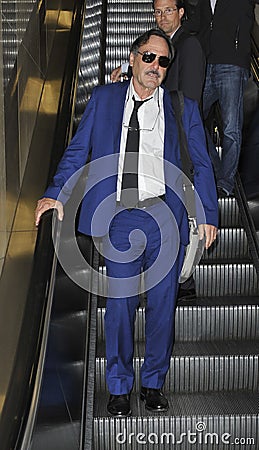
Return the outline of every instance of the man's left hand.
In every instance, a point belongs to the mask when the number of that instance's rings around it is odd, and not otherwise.
[[[207,224],[201,224],[198,226],[199,230],[200,238],[203,239],[205,233],[206,242],[205,240],[205,248],[208,249],[212,244],[215,240],[217,236],[218,231],[217,227]]]

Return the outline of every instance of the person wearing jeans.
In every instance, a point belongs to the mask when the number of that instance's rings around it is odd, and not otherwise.
[[[206,56],[207,64],[205,83],[203,94],[203,112],[205,121],[213,104],[218,101],[220,107],[223,131],[222,150],[222,158],[220,159],[210,137],[208,137],[208,148],[214,168],[219,197],[224,197],[233,194],[234,181],[239,159],[242,135],[243,115],[243,97],[245,86],[249,76],[250,62],[250,34],[253,24],[255,3],[259,4],[259,0],[197,0],[191,20],[192,31],[197,33]]]
[[[219,193],[222,196],[231,194],[234,186],[234,180],[238,165],[242,136],[243,112],[243,96],[246,83],[248,79],[249,73],[248,69],[234,65],[224,64],[208,64],[203,95],[203,111],[205,119],[208,116],[211,106],[218,100],[221,107],[221,115],[223,127],[223,140],[222,144],[223,150],[221,159],[208,132],[206,133],[209,153],[213,164]]]

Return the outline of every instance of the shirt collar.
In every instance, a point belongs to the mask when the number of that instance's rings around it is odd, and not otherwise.
[[[134,95],[134,98],[137,100],[141,100],[141,99],[137,93],[134,88],[133,81],[133,79],[131,78],[129,87],[128,92],[127,101],[130,97],[131,99]],[[158,101],[158,93],[159,89],[157,87],[154,92],[144,100],[149,99],[155,98],[154,99],[154,101]]]

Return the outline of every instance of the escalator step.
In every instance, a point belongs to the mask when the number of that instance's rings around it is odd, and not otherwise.
[[[175,323],[175,341],[219,341],[236,340],[240,342],[243,339],[248,340],[259,339],[259,305],[227,305],[215,306],[212,302],[211,306],[179,306],[176,308]],[[145,309],[141,307],[137,310],[135,326],[135,340],[138,341],[144,340],[145,320]],[[105,308],[98,308],[98,340],[102,342],[105,338],[104,333],[104,320]]]
[[[191,395],[187,393],[173,393],[165,391],[164,392],[168,399],[170,406],[168,412],[157,414],[151,413],[145,410],[143,403],[139,398],[138,393],[131,393],[132,413],[133,418],[137,417],[141,423],[141,417],[146,419],[149,418],[155,422],[156,420],[188,415],[223,415],[246,414],[248,415],[259,414],[258,403],[259,397],[257,392],[241,391],[194,393]],[[95,400],[95,417],[109,417],[106,408],[109,395],[108,393],[99,393]],[[123,418],[119,420],[123,423]]]
[[[255,268],[253,264],[248,262],[244,263],[240,262],[207,264],[203,260],[196,268],[194,275],[196,287],[196,293],[198,297],[210,297],[233,296],[258,296],[259,288],[259,283]],[[99,270],[100,277],[99,280],[99,295],[104,297],[107,296],[107,279],[100,276],[102,275],[106,276],[106,267],[100,265]],[[141,283],[141,292],[144,292],[144,280],[142,276]]]
[[[242,226],[242,221],[239,209],[237,202],[235,198],[223,198],[225,199],[220,199],[218,200],[219,210],[219,228],[238,228],[238,227]]]
[[[186,355],[184,352],[175,354],[177,347],[174,351],[174,355],[171,358],[170,366],[164,386],[166,390],[174,392],[190,392],[188,393],[215,391],[234,391],[243,389],[247,389],[256,392],[259,382],[258,373],[259,369],[258,358],[258,354],[259,340],[255,343],[247,343],[247,347],[244,355],[238,352],[235,354],[217,351],[207,345],[207,354],[204,350],[199,353],[198,349],[194,350]],[[106,362],[106,358],[96,358],[96,392],[107,392],[107,388],[105,380]],[[133,391],[139,390],[140,384],[140,379],[139,375],[141,366],[143,363],[143,357],[134,357],[135,383]],[[140,350],[142,356],[144,352],[144,344]],[[232,351],[236,350],[234,345]],[[222,345],[217,347],[222,349]],[[251,354],[248,353],[250,348]]]
[[[138,450],[143,448],[148,449],[181,449],[189,450],[193,448],[201,450],[211,450],[232,448],[237,450],[243,448],[247,449],[257,449],[259,424],[258,409],[258,400],[253,393],[244,392],[228,393],[223,392],[219,393],[198,394],[190,396],[186,394],[173,394],[168,396],[170,407],[167,413],[163,415],[148,413],[137,396],[132,395],[132,417],[121,419],[107,417],[106,409],[107,396],[99,397],[96,403],[96,417],[94,421],[94,450],[127,450],[131,448]]]
[[[206,265],[201,263],[196,269],[194,275],[196,282],[196,290],[198,296],[205,296],[212,297],[210,296],[239,295],[258,295],[259,289],[259,285],[255,267],[251,264],[234,263],[232,264],[222,264]]]
[[[244,229],[240,228],[221,228],[218,233],[217,239],[210,249],[206,250],[203,255],[202,260],[204,262],[220,262],[220,260],[224,260],[229,262],[237,260],[247,262],[251,257],[249,251],[247,239]]]

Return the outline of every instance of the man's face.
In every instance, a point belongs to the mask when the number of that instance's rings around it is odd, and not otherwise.
[[[136,91],[141,98],[145,98],[153,93],[153,92],[162,82],[166,74],[166,68],[161,67],[159,64],[159,56],[169,56],[169,51],[168,46],[166,40],[158,36],[152,35],[147,43],[143,45],[139,48],[139,52],[143,53],[148,52],[156,54],[157,56],[154,61],[150,63],[146,63],[142,61],[142,55],[140,54],[134,55],[132,52],[130,55],[130,64],[132,67],[133,77],[133,81],[134,87]]]
[[[181,19],[184,14],[184,8],[177,9],[175,0],[155,0],[154,7],[154,11],[162,11],[161,16],[155,15],[155,19],[158,27],[166,33],[169,37],[178,29],[181,24]],[[164,11],[169,8],[174,9],[173,14],[165,14]]]

